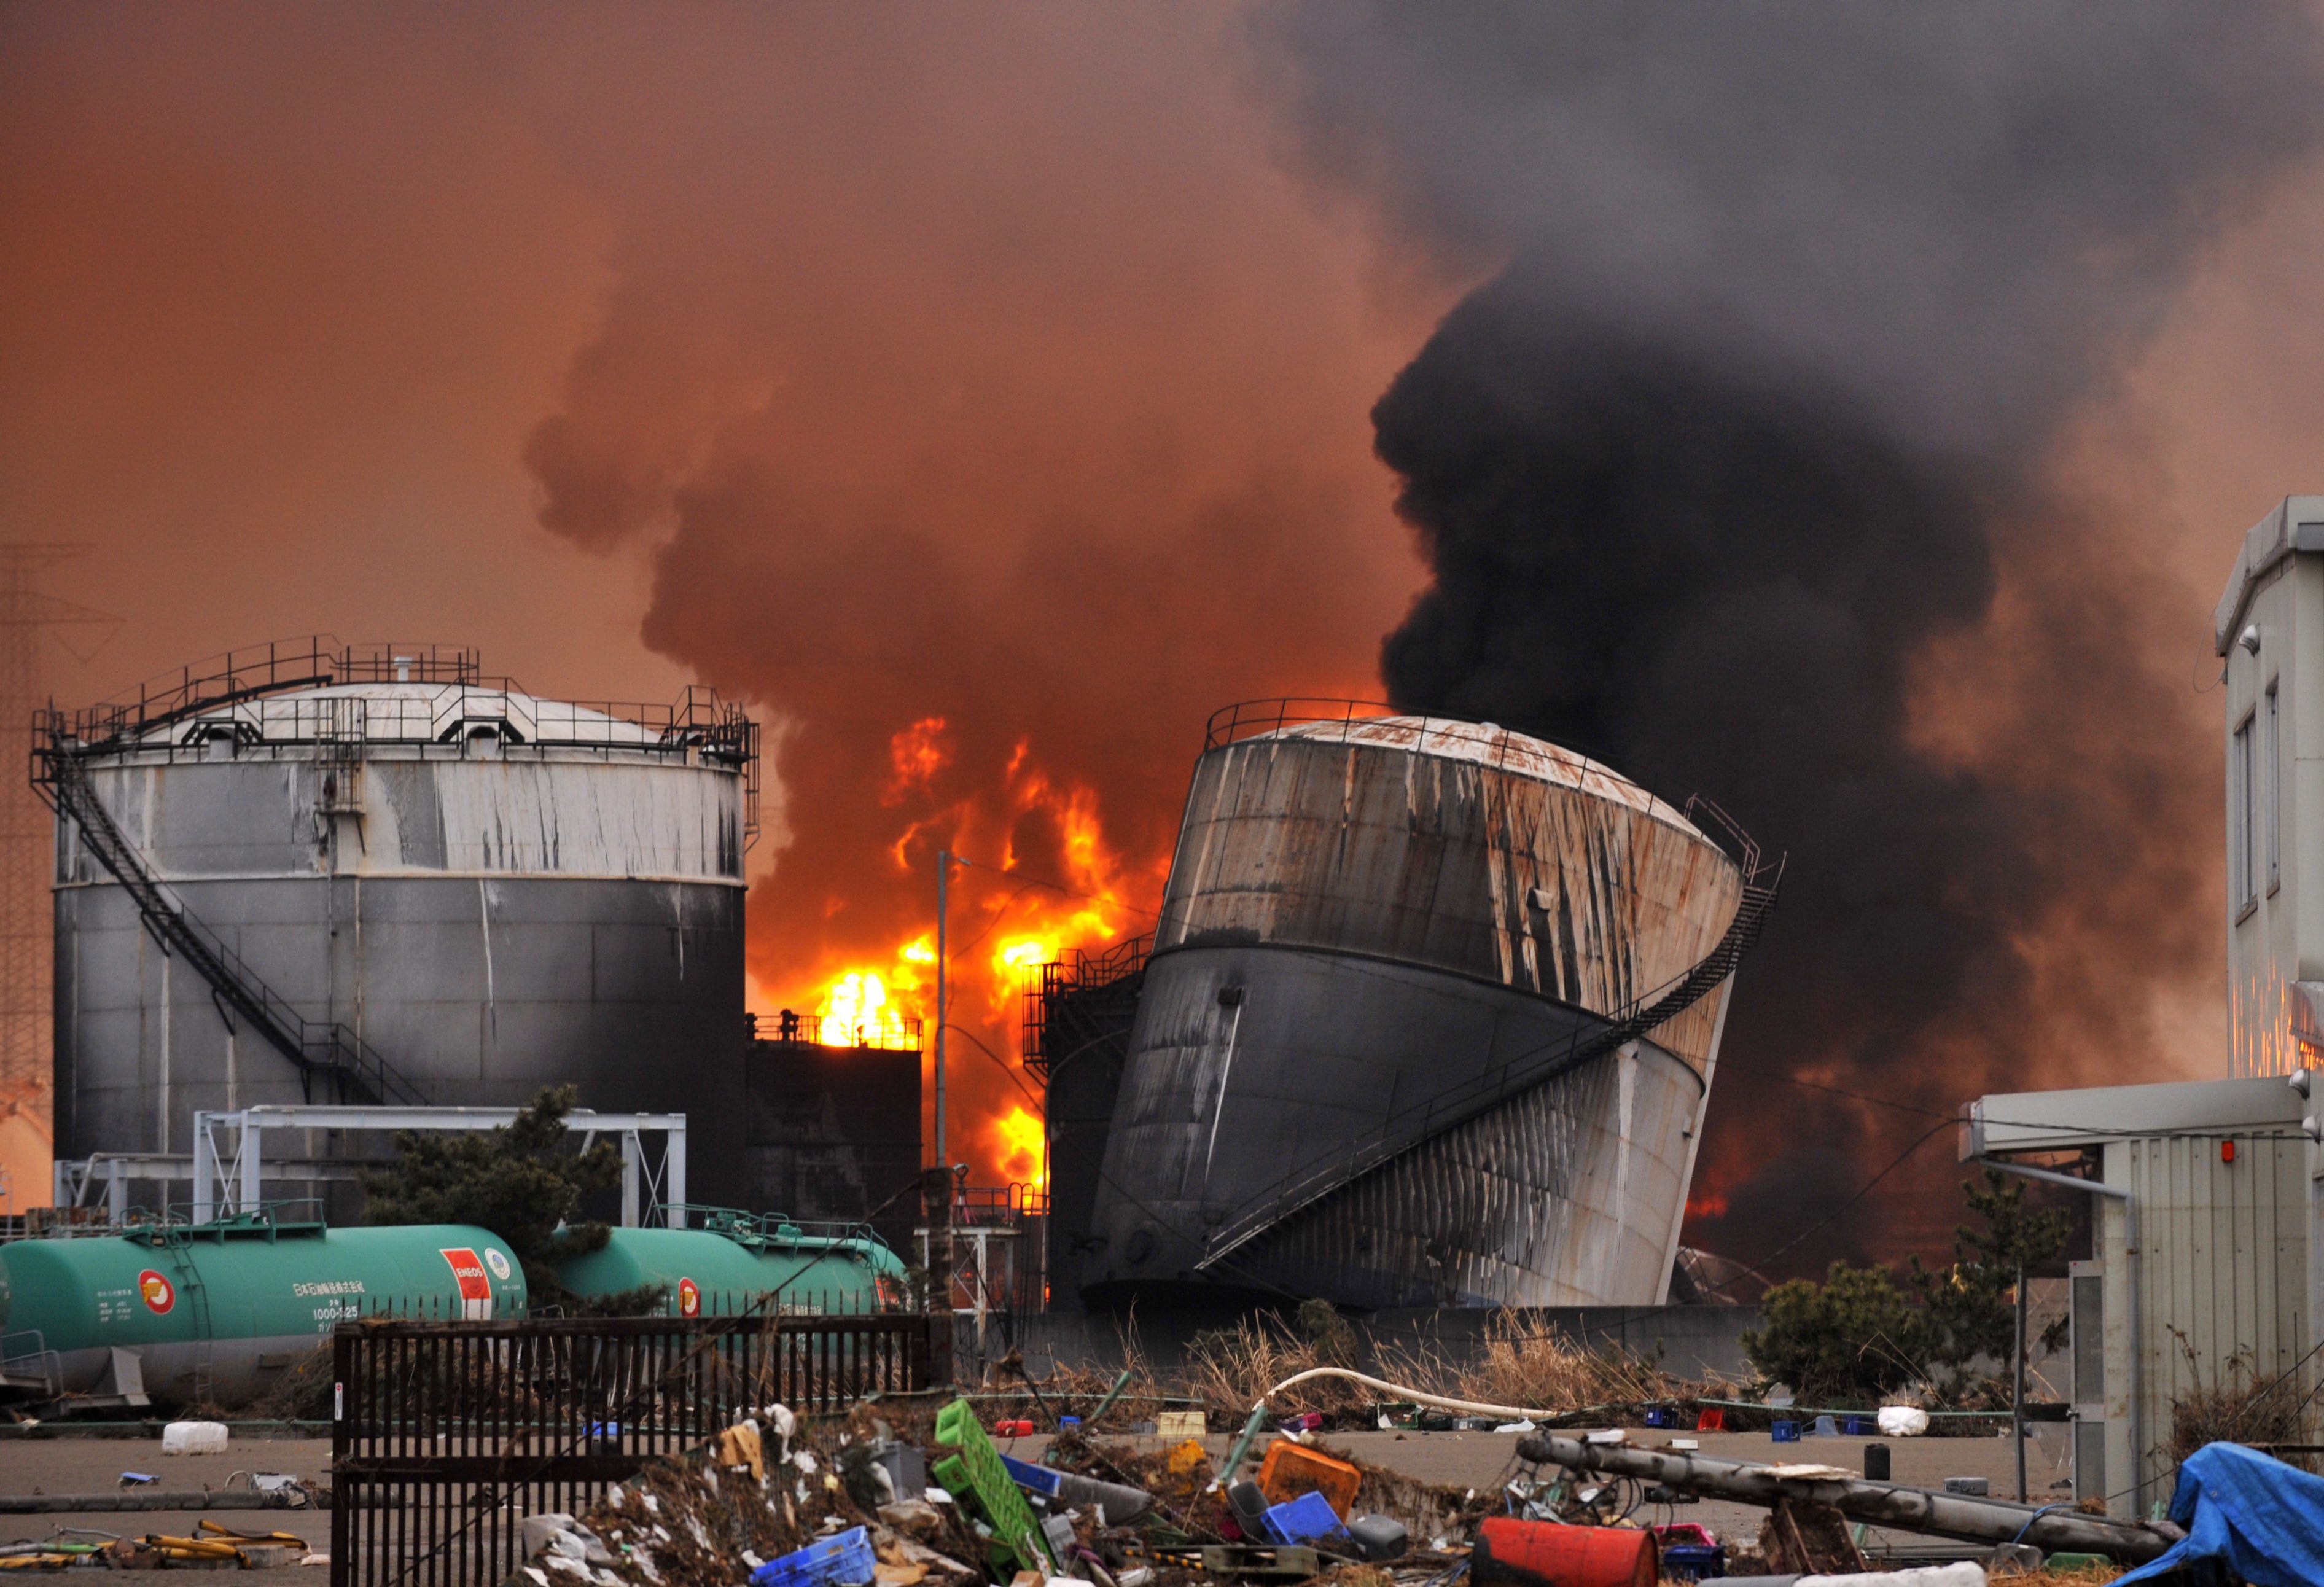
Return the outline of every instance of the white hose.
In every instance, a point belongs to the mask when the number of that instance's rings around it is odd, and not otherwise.
[[[1496,1416],[1504,1421],[1547,1419],[1571,1413],[1546,1409],[1485,1404],[1432,1394],[1342,1368],[1319,1367],[1297,1374],[1271,1388],[1254,1409],[1290,1388],[1309,1379],[1327,1376],[1345,1379],[1396,1398],[1472,1415]]]

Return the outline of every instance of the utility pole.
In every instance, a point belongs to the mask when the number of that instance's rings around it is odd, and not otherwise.
[[[2016,1493],[2019,1503],[2027,1501],[2027,1481],[2023,1412],[2025,1385],[2027,1299],[2024,1268],[2021,1262],[2017,1269],[2015,1304],[2015,1348],[2014,1352],[2011,1435],[2015,1447]]]
[[[946,1150],[946,1065],[947,974],[948,873],[954,858],[946,851],[939,851],[937,873],[936,1002],[934,1055],[934,1158],[938,1167],[948,1167]]]

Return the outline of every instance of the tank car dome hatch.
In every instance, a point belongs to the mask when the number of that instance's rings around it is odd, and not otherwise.
[[[1706,801],[1682,811],[1586,755],[1506,729],[1339,702],[1280,701],[1230,708],[1214,717],[1193,780],[1110,1129],[1093,1217],[1093,1304],[1289,1291],[1355,1306],[1656,1304],[1665,1293],[1733,971],[1772,905],[1779,870]]]
[[[759,730],[741,710],[696,687],[670,706],[579,703],[533,694],[483,672],[475,650],[309,640],[264,645],[195,665],[93,708],[42,712],[35,724],[35,782],[55,810],[57,1155],[188,1152],[192,1112],[313,1101],[521,1106],[547,1084],[576,1083],[584,1107],[689,1114],[700,1189],[725,1196],[719,1173],[741,1159],[743,858],[758,827]]]

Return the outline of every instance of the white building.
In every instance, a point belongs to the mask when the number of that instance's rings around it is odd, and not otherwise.
[[[2075,1189],[2096,1198],[2095,1250],[2072,1267],[2073,1366],[2070,1398],[2077,1499],[2104,1498],[2116,1515],[2142,1515],[2170,1496],[2172,1402],[2195,1383],[2287,1379],[2286,1393],[2311,1396],[2319,1370],[2310,1355],[2324,1328],[2324,1247],[2319,1247],[2319,1090],[2311,1072],[2324,1066],[2324,495],[2289,497],[2248,532],[2215,614],[2215,647],[2223,662],[2229,1039],[2226,1080],[1987,1096],[1970,1105],[1960,1156]]]
[[[2291,496],[2249,531],[2217,611],[2214,641],[2224,669],[2227,857],[2227,916],[2231,1075],[2263,1075],[2324,1066],[2324,496]]]

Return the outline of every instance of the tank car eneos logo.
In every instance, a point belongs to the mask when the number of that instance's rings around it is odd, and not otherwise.
[[[496,1248],[487,1248],[484,1253],[485,1262],[495,1278],[504,1282],[509,1279],[512,1269],[509,1259]]]
[[[141,1270],[138,1278],[138,1292],[144,1305],[156,1315],[166,1315],[174,1307],[175,1287],[166,1277],[152,1269]]]
[[[460,1314],[465,1320],[489,1321],[493,1313],[493,1291],[484,1263],[472,1248],[438,1248],[454,1275],[460,1299]]]
[[[690,1278],[681,1278],[678,1287],[678,1291],[681,1315],[687,1317],[694,1317],[699,1315],[701,1300],[699,1288]]]

